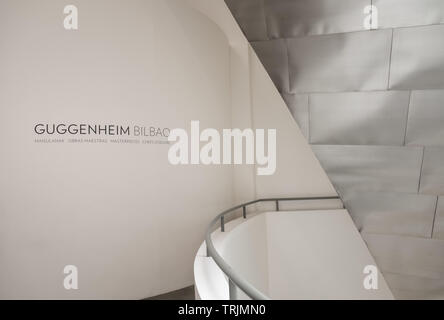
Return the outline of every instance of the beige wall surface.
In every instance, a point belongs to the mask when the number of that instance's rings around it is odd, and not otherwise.
[[[293,119],[291,114],[269,75],[254,51],[248,43],[235,19],[223,0],[208,1],[204,0],[186,0],[191,4],[206,15],[218,25],[226,35],[230,44],[231,53],[232,112],[233,126],[243,125],[259,129],[277,129],[277,166],[274,175],[253,176],[251,184],[256,198],[266,197],[303,196],[312,196],[316,195],[335,196],[336,192],[312,151],[307,141],[302,134],[299,126]],[[236,174],[235,179],[239,176],[243,177],[242,182],[235,180],[236,194],[245,193],[238,185],[244,185],[250,180],[247,166],[235,169]],[[249,73],[249,77],[245,77],[245,73]]]
[[[233,204],[260,196],[283,195],[333,195],[334,190],[286,109],[272,82],[251,52],[248,44],[223,1],[178,0],[74,1],[79,10],[79,30],[69,32],[63,28],[63,4],[58,1],[5,0],[0,2],[0,162],[0,298],[61,299],[119,298],[132,299],[147,297],[185,287],[192,283],[192,262],[210,219]],[[171,166],[167,160],[168,144],[127,143],[101,143],[71,143],[68,136],[51,136],[65,139],[64,143],[37,143],[34,127],[37,123],[114,124],[126,126],[149,126],[189,129],[190,120],[199,120],[202,128],[258,127],[278,129],[278,175],[257,179],[254,166]],[[79,272],[79,290],[64,290],[64,265],[77,265]],[[151,139],[138,137],[140,142]]]
[[[0,149],[0,298],[142,298],[188,286],[192,283],[192,261],[203,237],[206,225],[216,213],[232,204],[232,180],[230,167],[171,166],[167,158],[168,145],[93,143],[35,143],[34,125],[38,123],[92,123],[187,128],[191,120],[200,120],[202,127],[230,128],[229,48],[225,37],[215,25],[202,15],[177,1],[74,1],[79,10],[79,31],[66,31],[63,27],[63,4],[59,1],[8,1],[0,2]],[[65,290],[63,286],[63,267],[69,264],[77,265],[79,272],[79,290]]]

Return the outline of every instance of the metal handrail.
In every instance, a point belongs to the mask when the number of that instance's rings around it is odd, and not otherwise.
[[[279,211],[279,201],[295,201],[318,200],[327,200],[340,199],[340,196],[325,196],[323,197],[307,197],[285,198],[267,198],[254,200],[234,207],[224,211],[215,217],[211,222],[207,230],[205,240],[207,251],[207,257],[212,257],[215,262],[228,278],[229,280],[229,296],[230,300],[236,297],[236,287],[240,289],[253,300],[269,300],[270,298],[259,290],[238,274],[234,270],[217,252],[212,241],[211,236],[215,224],[220,221],[221,232],[225,232],[225,215],[226,215],[241,208],[243,209],[243,218],[247,219],[247,206],[261,202],[275,202],[276,207],[276,211]]]

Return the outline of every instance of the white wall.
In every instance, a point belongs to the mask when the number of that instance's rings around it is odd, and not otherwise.
[[[367,265],[377,266],[346,210],[309,210],[311,211],[287,212],[272,212],[266,214],[266,222],[268,250],[269,294],[273,299],[394,299],[382,274],[378,271],[378,290],[365,290],[363,283],[366,276],[363,271]]]
[[[277,170],[273,175],[265,176],[257,176],[256,181],[256,195],[260,198],[266,197],[325,196],[335,196],[336,192],[316,158],[298,126],[292,117],[285,103],[269,77],[266,71],[250,46],[250,64],[251,89],[254,128],[277,129]]]
[[[33,126],[39,122],[60,122],[115,123],[165,126],[171,128],[188,126],[191,119],[201,120],[201,127],[227,128],[231,124],[230,97],[229,48],[225,37],[213,23],[178,0],[126,1],[73,1],[79,8],[79,31],[63,30],[63,3],[57,0],[45,1],[6,0],[0,2],[0,150],[0,298],[143,298],[191,285],[193,257],[202,240],[207,223],[216,213],[232,204],[232,180],[230,167],[175,167],[168,164],[166,145],[138,145],[34,144]],[[79,290],[66,291],[63,287],[63,266],[74,263],[79,269]]]
[[[0,164],[0,298],[142,298],[181,288],[192,283],[192,261],[210,218],[235,203],[260,196],[281,195],[334,194],[334,190],[301,136],[272,83],[255,57],[223,1],[189,0],[73,1],[79,8],[79,31],[63,30],[63,4],[58,1],[5,0],[0,3],[0,145],[2,152]],[[172,166],[167,162],[167,145],[61,144],[35,144],[34,125],[39,122],[108,123],[187,128],[191,120],[200,120],[201,127],[226,128],[274,128],[278,130],[278,167],[276,176],[257,179],[254,166],[235,167]],[[66,291],[63,287],[63,266],[74,263],[79,269],[79,291]],[[209,18],[189,8],[189,3]]]
[[[244,166],[235,170],[244,170],[236,174],[244,176],[243,183],[247,180],[248,172],[252,172],[253,176],[247,181],[251,181],[248,188],[253,189],[255,197],[293,196],[336,195],[336,192],[292,117],[286,105],[263,66],[252,49],[223,0],[208,1],[204,0],[186,0],[205,14],[219,26],[226,35],[230,44],[232,72],[231,81],[233,85],[232,102],[234,125],[241,127],[250,127],[264,129],[277,129],[277,169],[274,175],[268,176],[256,176],[254,168]],[[245,187],[239,191],[245,193]],[[245,77],[247,72],[249,76]]]
[[[224,234],[217,230],[213,234],[214,244],[228,264],[254,286],[272,299],[393,299],[393,296],[381,272],[377,274],[378,289],[372,290],[364,289],[364,278],[368,276],[362,272],[367,265],[376,265],[365,244],[346,210],[342,209],[333,210],[308,210],[281,212],[268,212],[249,217],[245,222],[242,217],[227,224]],[[204,249],[202,247],[195,260],[196,291],[201,299],[228,298],[228,289],[227,280],[222,277],[218,268],[214,263],[210,263],[209,258],[203,256]],[[249,298],[240,291],[240,299]]]

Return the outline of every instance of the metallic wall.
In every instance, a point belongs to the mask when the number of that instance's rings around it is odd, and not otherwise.
[[[260,58],[341,196],[397,298],[444,298],[444,0],[225,0]],[[370,31],[364,30],[364,7],[371,4],[378,8],[379,29]]]

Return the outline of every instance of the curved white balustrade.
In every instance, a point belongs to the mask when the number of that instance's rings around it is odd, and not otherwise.
[[[234,270],[258,289],[273,299],[394,299],[381,273],[378,272],[378,290],[369,290],[364,288],[364,279],[367,275],[362,272],[367,265],[376,265],[366,246],[354,225],[347,211],[343,209],[335,210],[317,210],[269,212],[253,215],[246,220],[240,218],[225,224],[225,233],[217,229],[213,234],[213,242],[219,253]],[[206,256],[205,244],[202,244],[196,256],[194,268],[196,299],[229,299],[228,280],[212,259]],[[239,299],[248,298],[243,293],[239,292]]]

